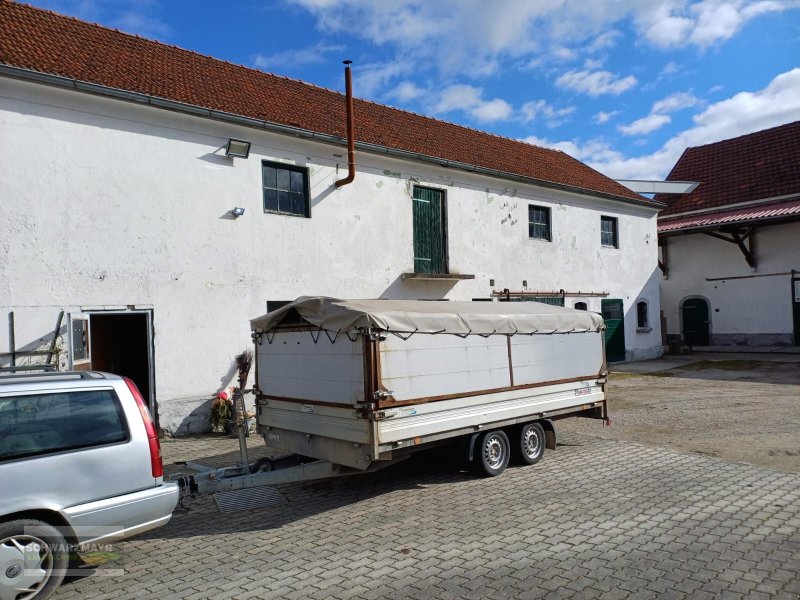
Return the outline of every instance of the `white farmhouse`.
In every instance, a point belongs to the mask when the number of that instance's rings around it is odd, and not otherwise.
[[[604,313],[608,324],[608,360],[656,357],[661,353],[656,217],[660,204],[638,195],[564,154],[361,100],[354,100],[355,176],[349,185],[334,185],[349,174],[344,95],[20,4],[1,2],[0,7],[0,196],[0,307],[13,326],[0,330],[0,367],[50,361],[64,368],[91,368],[127,374],[144,390],[165,429],[180,433],[206,429],[209,399],[234,378],[233,358],[251,345],[248,320],[283,302],[305,294],[342,297],[483,300],[540,300]]]
[[[667,181],[691,181],[700,183],[689,193],[673,199],[663,198],[668,205],[659,216],[659,240],[664,278],[662,285],[662,301],[669,337],[696,346],[719,345],[759,346],[770,345],[800,345],[800,125],[798,121],[736,138],[687,149],[672,169]]]

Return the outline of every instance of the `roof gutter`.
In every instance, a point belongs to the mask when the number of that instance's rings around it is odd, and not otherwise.
[[[196,116],[218,120],[244,126],[258,128],[268,131],[340,146],[348,141],[335,135],[326,134],[305,129],[252,118],[144,94],[87,82],[63,76],[43,73],[23,68],[0,64],[0,74],[15,78],[143,104]],[[665,208],[666,204],[643,197],[641,201],[626,197],[493,169],[370,143],[354,141],[354,147],[365,151],[418,161],[435,165],[517,182],[603,198],[653,209]]]

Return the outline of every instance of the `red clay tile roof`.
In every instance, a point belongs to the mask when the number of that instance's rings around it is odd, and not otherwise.
[[[341,94],[302,82],[262,72],[18,3],[0,0],[0,63],[11,66],[139,93],[339,137],[345,138],[345,102]],[[563,152],[543,148],[362,100],[355,100],[356,136],[358,141],[495,170],[638,202],[649,201]]]
[[[727,210],[723,210],[695,215],[680,216],[662,220],[659,218],[658,233],[665,233],[690,229],[709,229],[715,226],[796,219],[800,216],[800,199],[795,199]]]
[[[687,148],[668,176],[666,180],[683,181],[696,181],[701,183],[692,193],[679,197],[656,196],[656,199],[666,203],[667,207],[659,215],[660,220],[677,213],[707,209],[800,193],[800,121],[702,146]]]

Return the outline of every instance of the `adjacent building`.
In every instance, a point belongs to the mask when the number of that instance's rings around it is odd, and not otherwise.
[[[660,214],[658,228],[662,271],[661,296],[668,337],[696,346],[717,345],[800,345],[800,121],[754,133],[686,150],[667,177],[668,181],[691,181],[700,183],[689,193],[675,198],[655,196],[668,205]]]
[[[345,97],[335,92],[16,3],[0,2],[0,196],[0,307],[13,326],[0,330],[0,367],[46,362],[65,368],[91,368],[128,374],[140,385],[165,429],[181,433],[206,429],[209,399],[234,379],[234,357],[251,345],[248,320],[302,294],[341,297],[544,301],[603,313],[609,325],[607,351],[610,360],[655,357],[661,353],[656,215],[661,204],[638,195],[565,154],[358,99],[354,101],[356,169],[352,183],[336,186],[348,173]]]

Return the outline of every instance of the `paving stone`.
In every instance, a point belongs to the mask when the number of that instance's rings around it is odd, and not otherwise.
[[[163,600],[215,598],[314,599],[362,600],[373,599],[595,598],[637,600],[674,598],[684,600],[767,598],[797,600],[800,584],[797,569],[800,559],[800,476],[625,442],[567,434],[558,437],[563,444],[535,466],[510,468],[500,477],[482,480],[457,469],[437,452],[424,453],[385,471],[356,477],[278,486],[288,503],[280,507],[222,515],[210,497],[197,497],[166,526],[116,546],[121,558],[108,566],[125,570],[119,577],[90,577],[73,581],[58,591],[58,600],[154,597]],[[222,466],[237,461],[235,439],[208,436],[171,440],[163,445],[166,471],[187,470],[169,464],[178,459]],[[267,456],[272,452],[253,441],[252,457]]]

